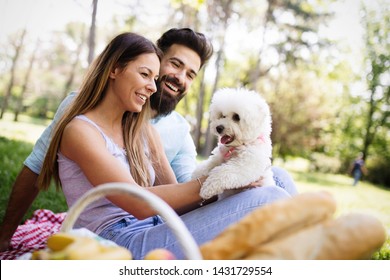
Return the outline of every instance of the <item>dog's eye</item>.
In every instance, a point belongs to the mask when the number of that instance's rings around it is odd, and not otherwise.
[[[240,116],[239,115],[235,113],[232,118],[235,122],[239,122],[240,120]]]

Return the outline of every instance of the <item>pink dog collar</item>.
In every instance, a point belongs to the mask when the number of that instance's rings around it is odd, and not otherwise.
[[[229,148],[224,145],[220,143],[219,144],[219,150],[220,152],[223,156],[224,160],[226,160],[230,159],[232,155],[236,149],[236,147],[231,147]],[[262,134],[255,139],[258,140],[259,140],[260,143],[265,143],[264,135]],[[251,141],[253,142],[247,143],[250,144],[255,142],[257,141]],[[243,144],[246,145],[248,145],[247,144]]]

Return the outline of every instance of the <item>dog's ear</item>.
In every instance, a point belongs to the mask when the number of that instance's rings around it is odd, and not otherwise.
[[[219,90],[218,90],[214,93],[209,107],[210,119],[216,120],[221,118],[223,117],[226,105],[226,97],[227,97],[229,93],[228,89],[224,88]]]

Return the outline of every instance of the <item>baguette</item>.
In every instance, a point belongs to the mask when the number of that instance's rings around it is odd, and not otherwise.
[[[214,239],[202,245],[200,249],[204,259],[211,259],[215,260],[228,259],[239,259],[243,257],[254,248],[264,243],[299,230],[310,225],[318,223],[333,216],[336,208],[336,204],[334,199],[329,193],[323,191],[319,192],[310,192],[297,195],[293,197],[275,202],[261,207],[248,214],[238,222],[230,226]]]
[[[329,220],[319,224],[314,225],[289,236],[259,246],[252,251],[245,259],[249,259],[306,260],[344,260],[369,259],[373,253],[383,245],[386,239],[386,230],[380,221],[372,216],[366,214],[350,213],[333,220]]]

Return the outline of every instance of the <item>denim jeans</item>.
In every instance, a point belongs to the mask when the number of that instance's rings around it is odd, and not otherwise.
[[[353,174],[354,178],[353,186],[356,186],[357,185],[359,181],[362,176],[362,173],[360,169],[356,169],[358,170],[355,170]]]
[[[261,206],[278,200],[287,198],[297,193],[294,183],[288,173],[282,169],[278,168],[273,169],[277,186],[266,186],[248,189],[239,193],[194,210],[181,216],[181,218],[197,243],[199,245],[211,240],[224,230],[228,226],[238,221],[244,216],[255,209]],[[129,215],[129,218],[125,218],[101,232],[99,236],[113,241],[122,246],[126,247],[132,252],[134,259],[143,259],[146,254],[150,251],[157,248],[166,248],[175,254],[178,259],[183,259],[184,256],[179,242],[166,223],[158,216],[151,217],[140,221]]]

